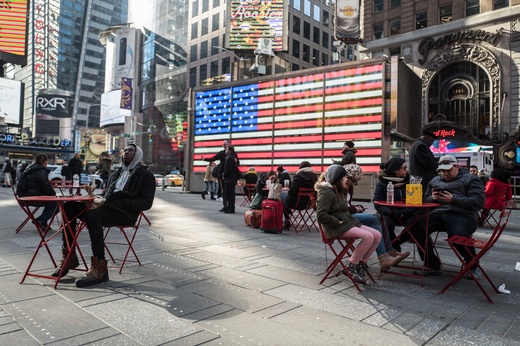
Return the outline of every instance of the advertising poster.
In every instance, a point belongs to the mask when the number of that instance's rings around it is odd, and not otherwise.
[[[22,82],[3,78],[0,78],[0,116],[5,124],[20,125],[21,121],[21,117],[22,91]]]
[[[360,32],[360,0],[338,0],[336,4],[335,19],[335,38],[350,44],[359,42]]]
[[[120,108],[121,102],[121,98],[122,94],[121,90],[115,90],[102,94],[101,100],[100,127],[103,128],[109,126],[119,125],[120,126],[124,125],[125,121],[125,116],[130,116],[132,110],[128,110]]]
[[[229,34],[229,49],[234,50],[254,50],[258,47],[258,43],[261,38],[270,38],[273,42],[273,51],[278,51],[287,50],[286,44],[286,40],[284,35],[287,21],[286,17],[288,12],[287,7],[289,0],[283,0],[279,1],[273,0],[268,1],[252,0],[231,0],[229,5],[230,21],[228,26]]]

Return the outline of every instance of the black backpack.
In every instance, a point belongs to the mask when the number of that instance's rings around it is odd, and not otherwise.
[[[212,177],[217,178],[221,177],[220,176],[220,169],[221,165],[220,163],[214,167],[212,171]]]

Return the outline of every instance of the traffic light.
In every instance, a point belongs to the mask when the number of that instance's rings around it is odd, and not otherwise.
[[[151,134],[149,134],[149,142],[152,143],[153,141],[153,135]]]

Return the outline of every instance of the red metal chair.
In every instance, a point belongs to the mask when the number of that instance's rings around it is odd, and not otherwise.
[[[23,228],[31,219],[31,217],[27,214],[28,210],[33,216],[40,208],[41,207],[33,207],[33,209],[31,209],[31,207],[24,205],[23,204],[19,199],[16,193],[15,188],[12,184],[11,188],[16,201],[20,207],[26,214],[27,215],[23,222],[19,225],[15,231],[16,234],[20,232]],[[36,225],[37,228],[40,225]]]
[[[256,188],[256,185],[254,184],[246,184],[245,187],[243,185],[243,196],[244,198],[241,204],[240,203],[240,207],[244,206],[249,207],[250,203],[251,204],[253,196],[254,196]]]
[[[296,204],[295,203],[296,207],[300,206],[302,200],[308,200],[307,204],[305,205],[303,209],[295,208],[287,208],[289,211],[288,220],[285,222],[289,222],[290,228],[295,230],[297,232],[306,229],[311,233],[311,226],[318,230],[317,221],[315,217],[316,201],[316,191],[312,188],[299,188]]]
[[[480,240],[475,238],[455,235],[448,238],[447,241],[462,265],[459,273],[452,279],[448,285],[441,290],[441,294],[460,280],[465,275],[470,275],[475,283],[486,297],[489,303],[493,303],[489,295],[475,276],[471,269],[473,266],[479,269],[483,276],[488,282],[496,293],[499,293],[498,289],[493,283],[480,264],[480,261],[487,252],[492,248],[503,232],[508,222],[514,204],[514,200],[505,201],[505,206],[491,235],[487,240]],[[471,261],[466,264],[463,258],[456,249],[454,245],[460,245],[466,250],[472,248],[481,250],[471,259]]]
[[[126,262],[135,262],[142,266],[142,264],[134,248],[133,247],[133,243],[139,229],[143,217],[150,223],[143,212],[141,212],[137,221],[135,225],[123,225],[111,227],[106,227],[104,230],[104,240],[105,248],[109,256],[113,263],[116,263],[116,260],[112,254],[107,245],[117,245],[126,248],[125,254],[123,258],[117,260],[121,260],[121,264],[119,268],[120,275]],[[109,233],[112,228],[116,228],[120,231],[124,238],[124,240],[115,241],[107,241]],[[134,260],[128,259],[130,252],[133,254]]]
[[[340,267],[335,275],[336,278],[342,273],[349,277],[352,282],[358,291],[359,292],[361,291],[359,287],[357,282],[354,280],[349,271],[343,262],[344,256],[350,256],[352,251],[355,249],[354,244],[356,238],[339,239],[341,238],[328,239],[325,234],[321,225],[318,222],[318,228],[322,237],[322,241],[325,245],[325,252],[327,255],[327,245],[334,256],[334,260],[330,263],[326,269],[326,273],[320,282],[321,285],[326,279],[328,279],[337,266],[340,265]],[[369,272],[365,270],[366,274],[372,282],[376,282],[375,281]],[[339,253],[334,247],[333,243],[338,243],[340,246]]]

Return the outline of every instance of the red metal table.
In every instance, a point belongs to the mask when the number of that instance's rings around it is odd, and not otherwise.
[[[66,258],[66,263],[72,255],[73,251],[77,248],[79,254],[85,266],[85,270],[89,270],[86,262],[77,242],[77,239],[81,231],[85,225],[84,221],[78,220],[77,225],[75,230],[71,229],[70,220],[65,213],[64,206],[66,202],[82,202],[86,204],[85,212],[89,210],[93,200],[94,200],[94,196],[31,196],[19,198],[21,202],[57,202],[58,206],[55,213],[60,212],[62,216],[62,222],[59,228],[55,231],[50,232],[51,228],[47,227],[42,234],[41,240],[34,253],[23,277],[20,283],[24,282],[27,276],[31,276],[35,277],[44,278],[56,281],[54,287],[56,288],[60,279],[61,279],[63,270],[57,277],[30,272],[31,268],[41,248],[46,247],[49,241],[68,228],[69,232],[64,232],[68,250],[68,254]],[[33,222],[37,222],[33,212],[29,215]],[[69,240],[69,234],[74,234],[73,238]]]

